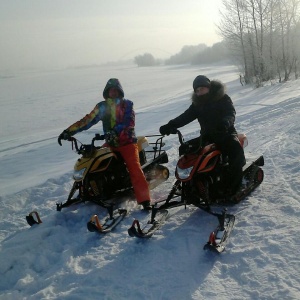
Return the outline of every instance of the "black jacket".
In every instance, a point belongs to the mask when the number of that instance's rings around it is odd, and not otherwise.
[[[179,116],[169,122],[169,125],[175,128],[181,127],[197,119],[201,128],[200,132],[203,140],[217,143],[221,143],[230,136],[235,136],[237,133],[234,125],[236,112],[231,99],[224,91],[224,86],[221,82],[215,81],[211,81],[211,86],[208,94],[201,96],[197,96],[194,92],[192,96],[192,103],[186,111]]]

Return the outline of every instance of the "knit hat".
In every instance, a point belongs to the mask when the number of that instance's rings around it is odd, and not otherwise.
[[[208,87],[209,89],[210,85],[210,81],[206,76],[202,75],[198,75],[194,80],[193,83],[193,87],[194,91],[199,87]]]
[[[120,82],[117,78],[112,78],[110,79],[109,79],[104,89],[103,94],[104,99],[110,98],[109,97],[109,90],[110,88],[114,88],[118,89],[120,93],[122,98],[124,97],[124,92]]]

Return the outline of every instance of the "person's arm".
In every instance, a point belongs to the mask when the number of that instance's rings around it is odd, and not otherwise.
[[[231,99],[230,97],[226,95],[226,97],[222,102],[222,106],[223,116],[218,125],[218,126],[220,130],[223,126],[225,130],[227,130],[231,127],[234,126],[236,112]]]
[[[186,111],[174,119],[170,120],[166,125],[161,126],[159,130],[162,135],[168,135],[176,132],[172,132],[176,129],[184,126],[193,121],[197,118],[197,116],[195,112],[195,108],[192,104]]]
[[[174,128],[179,128],[184,126],[190,123],[196,119],[197,117],[196,113],[195,112],[195,108],[193,104],[191,104],[189,108],[183,113],[174,119],[170,120],[168,124]]]
[[[101,116],[102,114],[100,110],[100,106],[98,103],[93,110],[88,114],[80,120],[76,122],[67,128],[66,131],[72,136],[79,132],[83,131],[88,129],[100,121],[102,118]]]

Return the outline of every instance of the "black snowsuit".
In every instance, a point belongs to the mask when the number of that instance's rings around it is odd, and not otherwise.
[[[245,164],[245,158],[243,149],[240,144],[237,136],[237,132],[234,126],[236,112],[231,99],[224,91],[224,85],[217,81],[211,81],[211,84],[209,93],[198,97],[194,92],[192,96],[192,103],[188,109],[179,116],[169,122],[168,125],[173,128],[179,128],[197,119],[201,128],[201,144],[204,145],[208,143],[216,143],[220,149],[223,155],[228,156],[229,167],[226,186],[228,187],[230,193],[234,193],[241,183],[242,177],[242,168]]]

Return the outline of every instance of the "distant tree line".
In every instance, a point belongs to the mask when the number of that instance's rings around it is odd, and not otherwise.
[[[195,57],[200,53],[206,49],[208,47],[204,44],[200,44],[195,46],[191,45],[187,45],[182,48],[180,52],[170,57],[169,59],[165,60],[165,64],[167,65],[182,64],[190,64],[194,58]]]
[[[220,11],[221,15],[221,20],[218,26],[220,36],[223,38],[223,41],[215,44],[211,47],[201,44],[194,46],[184,46],[179,53],[172,56],[164,61],[155,59],[150,53],[137,56],[134,59],[138,66],[150,66],[164,63],[165,65],[180,64],[197,64],[212,63],[231,58],[239,68],[241,73],[240,78],[243,83],[253,83],[258,87],[262,85],[264,81],[276,79],[280,82],[289,80],[293,74],[296,79],[299,78],[300,60],[300,0],[223,0],[223,4],[224,8]]]
[[[209,63],[213,63],[229,59],[229,54],[226,43],[224,42],[218,42],[220,43],[216,43],[210,47],[207,47],[200,52],[199,51],[196,55],[195,54],[191,60],[191,64],[193,65]]]
[[[183,64],[198,64],[211,63],[230,58],[229,56],[225,42],[219,42],[210,47],[204,44],[200,44],[195,46],[191,45],[184,45],[180,52],[176,54],[165,60],[155,59],[153,55],[149,53],[145,53],[145,54],[134,57],[134,61],[139,67],[146,66],[154,66],[160,64],[170,65]]]
[[[148,66],[152,66],[159,65],[161,62],[161,60],[157,59],[155,59],[153,55],[149,53],[145,53],[145,54],[134,57],[134,62],[140,67]]]
[[[221,21],[218,27],[220,34],[223,38],[235,59],[239,64],[245,83],[254,83],[259,87],[265,81],[277,78],[281,81],[287,81],[293,73],[296,79],[299,77],[300,57],[300,0],[223,0],[223,4],[224,8],[221,12]]]

